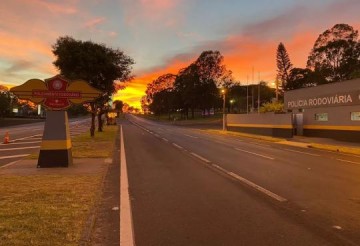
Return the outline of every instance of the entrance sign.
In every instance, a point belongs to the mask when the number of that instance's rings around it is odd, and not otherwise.
[[[72,147],[67,113],[65,110],[71,106],[71,104],[79,104],[92,101],[101,96],[102,92],[92,87],[86,82],[82,80],[78,80],[70,81],[60,75],[44,80],[32,79],[19,86],[11,88],[10,91],[21,99],[29,100],[37,104],[41,104],[47,108],[46,119],[37,167],[67,167],[72,164]]]
[[[78,80],[70,81],[59,75],[56,76],[43,81],[39,79],[32,79],[19,86],[11,88],[10,91],[12,92],[21,99],[29,100],[35,103],[40,104],[51,110],[64,110],[68,108],[73,104],[79,104],[91,101],[100,96],[102,92],[92,87],[86,82],[82,80]]]

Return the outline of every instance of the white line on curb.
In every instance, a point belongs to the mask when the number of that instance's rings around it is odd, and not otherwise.
[[[22,155],[18,155],[8,156],[0,157],[0,159],[8,159],[22,157],[28,156],[30,154],[20,154]]]
[[[233,148],[236,150],[240,151],[254,155],[268,159],[273,160],[276,158],[271,157],[256,153],[241,149],[237,148]]]
[[[234,173],[230,172],[228,172],[229,175],[238,180],[263,193],[280,202],[284,202],[288,200],[284,198],[262,187],[240,176]]]
[[[1,149],[0,150],[1,151],[7,151],[18,150],[29,149],[33,149],[41,147],[39,146],[30,146],[32,147],[27,147],[15,148]]]
[[[174,146],[180,149],[183,149],[183,147],[179,145],[175,144],[177,143],[172,143]]]
[[[355,162],[341,159],[335,159],[342,162],[344,162],[353,164],[357,164],[360,165],[360,163],[359,162]]]
[[[191,152],[190,153],[190,154],[207,163],[208,163],[212,162],[207,159],[195,153]]]
[[[120,245],[133,246],[135,245],[134,240],[133,226],[131,206],[130,201],[129,188],[127,168],[125,151],[123,135],[123,129],[121,125],[120,139],[121,143],[120,154],[120,162],[121,166],[120,179]]]

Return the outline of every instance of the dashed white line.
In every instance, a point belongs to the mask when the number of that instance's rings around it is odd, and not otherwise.
[[[191,152],[190,153],[190,154],[207,163],[208,163],[212,162],[207,159],[195,153]]]
[[[199,139],[198,138],[200,137],[193,136],[191,135],[185,134],[183,135],[191,138]]]
[[[354,164],[356,164],[360,165],[360,162],[348,161],[349,160],[337,159],[336,160],[343,162]]]
[[[39,146],[33,146],[29,147],[24,147],[18,148],[14,148],[0,149],[0,151],[7,151],[18,150],[29,149],[33,149],[41,147]]]
[[[311,153],[307,152],[306,152],[295,150],[285,148],[282,150],[291,151],[292,152],[304,154],[312,156],[318,156],[318,157],[322,155],[320,155]]]
[[[264,147],[271,147],[271,145],[259,143],[253,142],[249,142],[252,144]]]
[[[162,138],[163,141],[168,142],[169,140],[165,138]]]
[[[276,159],[275,158],[267,156],[253,152],[237,148],[233,148],[236,150],[251,154],[257,156],[272,160]]]
[[[172,143],[174,146],[180,149],[183,149],[183,147],[179,145],[175,144],[177,143]]]
[[[0,159],[7,159],[16,158],[28,156],[30,154],[20,154],[22,155],[18,155],[6,156],[0,157]]]
[[[261,192],[280,202],[284,202],[288,200],[284,198],[262,187],[240,176],[234,173],[230,172],[228,172],[229,175],[238,180]]]

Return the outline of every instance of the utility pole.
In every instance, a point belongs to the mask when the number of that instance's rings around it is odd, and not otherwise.
[[[252,86],[252,99],[251,112],[255,111],[254,110],[254,86]],[[254,67],[252,67],[252,85],[254,85]]]
[[[249,80],[248,76],[249,77],[247,74],[247,83],[246,90],[247,94],[246,99],[246,112],[248,115],[248,111],[249,107],[247,106],[249,106],[248,97],[249,99],[248,85],[248,78]]]
[[[260,72],[258,72],[258,81],[259,79],[258,86],[258,113],[260,113],[260,87],[261,89],[260,80]]]
[[[223,89],[221,91],[223,95],[223,131],[224,131],[228,130],[226,128],[226,114],[225,109],[226,95],[226,91],[227,90]]]

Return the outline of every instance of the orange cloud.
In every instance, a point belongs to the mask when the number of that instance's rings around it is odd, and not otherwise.
[[[192,62],[187,59],[181,60],[176,58],[168,62],[170,63],[163,67],[156,68],[151,71],[140,73],[142,74],[134,79],[134,80],[127,84],[127,87],[123,90],[120,91],[114,96],[115,100],[121,100],[127,103],[131,106],[138,107],[136,108],[141,108],[140,101],[141,97],[145,94],[147,84],[158,78],[158,77],[167,73],[178,74],[179,70],[187,66]]]
[[[232,70],[235,79],[243,84],[248,80],[250,84],[253,82],[252,70],[254,67],[254,82],[257,83],[260,74],[260,79],[269,82],[275,80],[276,74],[276,53],[277,47],[280,42],[284,42],[291,60],[295,67],[305,67],[308,55],[319,33],[305,32],[300,32],[286,40],[265,40],[239,35],[230,36],[226,39],[214,42],[210,42],[201,46],[196,47],[192,52],[179,54],[168,60],[166,65],[143,72],[129,84],[127,88],[120,93],[115,97],[126,102],[133,106],[140,107],[140,99],[145,93],[146,85],[163,74],[170,73],[177,74],[180,69],[186,67],[200,55],[202,51],[210,49],[220,51],[224,57],[224,62],[228,69]]]

